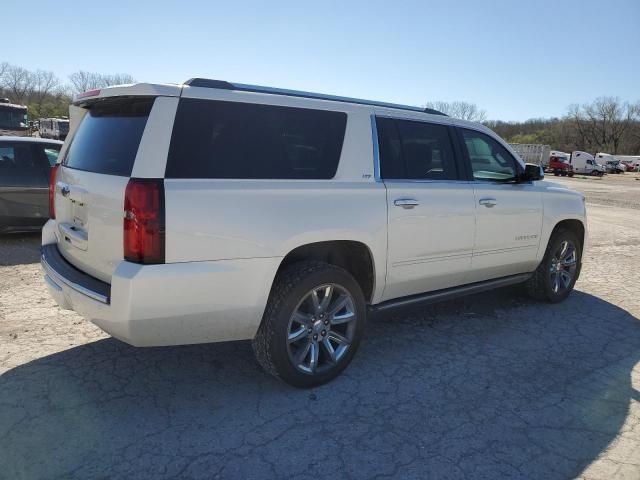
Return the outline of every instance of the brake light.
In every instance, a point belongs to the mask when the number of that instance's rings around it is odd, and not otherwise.
[[[49,196],[49,219],[55,219],[55,194],[56,180],[57,174],[60,164],[58,163],[51,167],[50,171],[49,188],[48,192]]]
[[[77,99],[89,97],[94,96],[98,96],[102,90],[98,89],[92,89],[94,90],[90,90],[77,94],[75,98]]]
[[[164,184],[162,179],[130,179],[125,190],[123,227],[124,233],[124,260],[137,263],[150,264],[164,263],[165,257],[165,223],[164,200]]]

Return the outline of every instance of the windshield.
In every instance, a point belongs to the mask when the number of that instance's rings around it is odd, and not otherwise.
[[[0,106],[0,128],[25,129],[28,127],[27,108],[10,107],[6,106]]]
[[[67,121],[59,121],[58,124],[58,128],[60,132],[68,132],[69,128],[69,122]]]

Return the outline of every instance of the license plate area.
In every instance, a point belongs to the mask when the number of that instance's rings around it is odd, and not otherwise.
[[[87,208],[84,202],[72,199],[71,202],[72,222],[74,227],[77,229],[85,230],[87,222],[88,217],[87,212]]]

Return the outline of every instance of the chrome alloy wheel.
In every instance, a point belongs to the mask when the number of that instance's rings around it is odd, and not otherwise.
[[[294,366],[299,370],[308,374],[320,373],[334,366],[348,351],[354,338],[356,323],[356,313],[352,296],[342,287],[336,284],[325,284],[314,288],[306,294],[297,306],[289,321],[288,330],[288,341],[287,345],[289,358]]]
[[[551,261],[550,272],[551,289],[556,294],[563,292],[569,288],[577,270],[577,253],[576,246],[570,241],[566,240],[561,242],[559,247],[554,254]]]

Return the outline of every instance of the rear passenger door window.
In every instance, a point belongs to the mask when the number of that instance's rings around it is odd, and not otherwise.
[[[257,179],[329,179],[335,176],[343,144],[347,118],[346,113],[340,112],[243,103],[193,99],[181,99],[176,116],[167,165],[166,178]]]
[[[394,119],[378,117],[376,120],[378,131],[380,153],[381,175],[383,179],[432,180],[455,180],[459,178],[453,146],[449,133],[449,128],[445,125],[415,121]]]
[[[516,179],[520,169],[518,163],[512,155],[501,145],[494,139],[487,135],[474,130],[464,129],[460,129],[474,179],[477,180],[499,182],[510,182]]]

